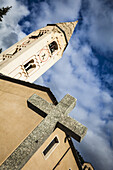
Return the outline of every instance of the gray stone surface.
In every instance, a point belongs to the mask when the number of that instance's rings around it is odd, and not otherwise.
[[[82,140],[85,135],[87,131],[87,128],[75,120],[68,116],[68,113],[74,108],[77,100],[68,94],[55,106],[55,105],[49,103],[40,97],[35,94],[28,99],[28,105],[31,109],[42,112],[42,116],[44,111],[47,115],[43,120],[32,132],[19,146],[7,159],[2,165],[1,164],[0,170],[5,169],[12,170],[17,169],[21,169],[25,164],[37,150],[45,141],[52,133],[56,127],[58,127],[64,131],[67,134],[71,136],[76,140],[79,142]]]

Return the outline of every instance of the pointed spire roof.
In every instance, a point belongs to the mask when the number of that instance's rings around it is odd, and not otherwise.
[[[67,40],[68,42],[71,37],[76,26],[78,22],[79,21],[74,21],[76,22],[69,22],[57,23],[56,25],[61,28],[61,31],[62,29],[65,33]]]

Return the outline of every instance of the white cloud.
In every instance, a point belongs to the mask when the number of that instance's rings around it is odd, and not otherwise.
[[[1,22],[0,23],[0,38],[1,36],[0,43],[0,48],[4,48],[2,49],[4,50],[15,43],[21,39],[25,36],[25,34],[21,29],[20,25],[18,23],[23,17],[28,15],[29,13],[28,8],[23,5],[19,2],[18,2],[15,0],[6,0],[8,1],[4,0],[6,1],[0,1],[0,7],[12,6],[12,7],[6,15],[6,16],[3,17],[3,21]]]
[[[88,160],[90,159],[93,164],[94,165],[98,165],[98,166],[94,168],[97,169],[102,170],[104,169],[111,170],[112,168],[113,153],[109,146],[108,140],[103,138],[104,137],[100,137],[102,136],[89,130],[86,137],[85,136],[84,142],[81,142],[81,144],[75,144],[79,146],[78,147],[82,152],[82,154],[84,154],[86,159]],[[86,152],[87,149],[87,154]]]
[[[103,0],[104,1],[92,0],[93,1],[88,0],[84,2],[87,6],[87,9],[83,10],[82,15],[85,16],[84,24],[84,28],[85,28],[86,24],[88,29],[86,30],[88,39],[89,39],[91,44],[99,50],[106,52],[110,50],[111,51],[113,51],[113,37],[112,39],[113,31],[113,1]]]
[[[66,0],[56,1],[50,0],[49,3],[47,1],[43,1],[38,4],[34,3],[33,4],[32,16],[35,16],[32,19],[33,23],[34,22],[33,26],[33,30],[35,27],[35,29],[40,28],[46,26],[46,24],[50,23],[54,23],[63,22],[66,20],[76,20],[78,16],[79,8],[80,10],[81,0],[69,0],[71,1]]]

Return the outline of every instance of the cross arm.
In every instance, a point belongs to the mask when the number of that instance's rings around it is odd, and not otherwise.
[[[49,103],[45,100],[43,99],[39,96],[35,94],[33,94],[27,101],[28,107],[30,108],[42,116],[44,117],[48,116],[46,115],[52,111],[50,110],[53,110],[55,106],[53,104]]]
[[[49,103],[45,100],[43,99],[39,96],[35,94],[33,94],[27,101],[28,107],[30,108],[42,116],[44,117],[48,116],[46,115],[52,112],[51,111],[53,112],[57,112],[57,110],[65,115],[68,115],[72,110],[75,107],[76,103],[76,99],[70,95],[68,94],[66,94],[62,100],[55,106],[53,104]]]
[[[66,94],[63,98],[57,105],[57,109],[63,113],[63,114],[67,116],[73,109],[75,107],[76,103],[76,100],[78,99],[76,99],[70,95],[68,94]]]
[[[77,121],[73,119],[70,117],[65,116],[64,118],[60,120],[57,124],[57,126],[67,134],[72,137],[79,142],[81,142],[81,141],[84,137],[87,131],[87,128],[83,125]]]

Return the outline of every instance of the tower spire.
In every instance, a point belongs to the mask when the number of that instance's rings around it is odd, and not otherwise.
[[[62,29],[65,33],[68,43],[70,39],[76,26],[78,22],[79,21],[74,21],[76,22],[67,22],[59,23],[55,24],[59,27],[61,28],[59,29]]]
[[[14,78],[19,79],[26,81],[33,82],[39,77],[53,65],[62,57],[62,55],[68,44],[68,42],[71,37],[76,25],[78,21],[74,21],[76,22],[69,22],[53,24],[48,24],[47,26],[33,32],[20,41],[15,44],[5,51],[0,54],[0,73]]]

